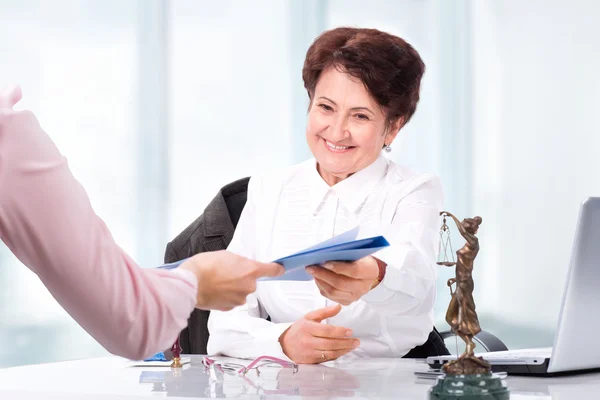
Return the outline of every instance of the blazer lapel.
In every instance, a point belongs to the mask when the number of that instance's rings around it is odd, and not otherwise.
[[[204,212],[204,232],[205,238],[202,251],[214,251],[226,249],[226,243],[229,243],[233,237],[234,229],[225,200],[221,191],[217,195],[206,208]]]

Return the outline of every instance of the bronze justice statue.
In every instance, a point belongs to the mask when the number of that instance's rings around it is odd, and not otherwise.
[[[440,235],[446,235],[446,240],[441,243],[444,260],[437,264],[450,267],[455,265],[455,278],[449,279],[447,283],[451,293],[451,300],[446,315],[446,320],[450,326],[452,331],[466,343],[466,351],[455,360],[444,365],[443,370],[447,375],[474,374],[484,374],[490,372],[491,366],[480,357],[475,357],[474,352],[475,345],[471,339],[481,331],[473,297],[474,284],[472,274],[475,259],[479,250],[479,239],[475,236],[482,221],[482,217],[466,218],[461,222],[451,213],[443,211],[439,214],[444,217]],[[457,262],[450,261],[448,257],[448,247],[452,253],[449,235],[449,229],[446,223],[446,217],[451,217],[455,222],[460,233],[466,240],[466,244],[456,252]],[[456,284],[456,289],[452,291],[452,284]]]
[[[446,315],[446,320],[451,327],[452,331],[466,343],[466,351],[456,359],[444,364],[442,368],[444,374],[438,377],[435,385],[428,390],[428,398],[432,400],[455,400],[459,398],[467,400],[483,399],[490,400],[510,400],[510,394],[506,383],[496,374],[492,374],[490,364],[480,357],[475,357],[473,337],[481,331],[473,297],[474,284],[472,274],[475,259],[479,251],[479,241],[476,235],[482,221],[482,217],[466,218],[461,222],[451,213],[442,210],[443,222],[440,232],[440,261],[436,264],[448,267],[455,267],[455,277],[448,280],[448,286],[452,297]],[[456,252],[456,263],[450,241],[450,231],[446,221],[447,216],[453,219],[460,233],[466,239],[466,244]],[[455,291],[451,289],[455,283]]]

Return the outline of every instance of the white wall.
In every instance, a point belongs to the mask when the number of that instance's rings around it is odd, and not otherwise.
[[[600,142],[597,111],[600,107],[600,24],[600,3],[593,1],[488,1],[472,1],[474,94],[473,111],[473,211],[484,216],[481,231],[482,252],[477,262],[477,301],[480,312],[497,329],[504,331],[512,326],[517,328],[508,341],[518,347],[534,344],[533,336],[517,337],[519,331],[535,327],[547,333],[542,335],[545,344],[551,344],[570,255],[579,204],[586,196],[600,196],[600,167],[598,161]]]
[[[170,103],[170,226],[169,230],[171,239],[199,216],[221,187],[230,182],[268,169],[291,164],[292,109],[291,80],[293,72],[290,65],[291,58],[289,18],[289,2],[273,1],[235,2],[203,2],[176,0],[171,4]]]
[[[135,77],[136,35],[134,21],[136,17],[135,1],[82,2],[65,0],[50,2],[39,0],[14,1],[4,0],[0,2],[0,87],[10,83],[21,83],[25,99],[16,108],[34,110],[40,122],[68,159],[71,170],[85,186],[96,212],[103,217],[120,245],[132,253],[136,243],[134,224],[136,159],[132,154],[137,136],[135,125]],[[106,353],[61,308],[36,277],[3,248],[0,259],[0,289],[2,301],[0,307],[0,366],[54,359],[91,356]]]

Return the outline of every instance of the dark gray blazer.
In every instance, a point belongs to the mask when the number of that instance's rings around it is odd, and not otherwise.
[[[204,213],[168,244],[166,248],[165,263],[171,263],[184,259],[199,253],[226,249],[233,237],[234,232],[247,198],[247,189],[249,178],[244,178],[229,184],[222,188],[216,196],[205,209]],[[188,327],[183,330],[180,335],[180,343],[184,354],[207,354],[206,350],[209,334],[207,326],[209,311],[195,309],[188,320]]]

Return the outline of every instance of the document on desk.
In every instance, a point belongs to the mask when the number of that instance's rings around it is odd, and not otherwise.
[[[390,245],[383,236],[377,236],[361,239],[356,239],[360,229],[358,227],[296,253],[273,261],[280,264],[286,269],[284,275],[278,277],[268,278],[262,278],[259,280],[300,281],[307,281],[314,278],[305,271],[305,267],[313,265],[321,265],[330,261],[343,261],[350,262],[355,261],[370,255]]]

